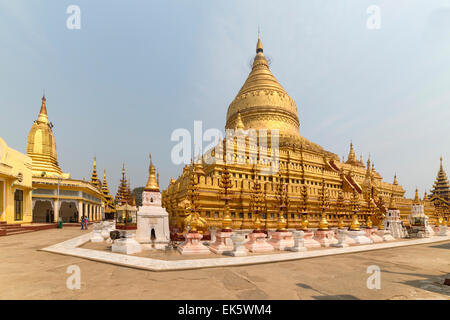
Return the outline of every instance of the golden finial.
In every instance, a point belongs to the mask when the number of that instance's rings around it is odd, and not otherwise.
[[[440,160],[440,170],[443,170],[443,158],[441,155]]]
[[[46,100],[45,93],[42,98],[41,105],[41,107],[39,115],[37,120],[40,122],[48,123],[48,118],[46,106]]]
[[[258,34],[258,40],[257,42],[256,53],[261,53],[259,52],[263,53],[263,50],[262,41],[261,41],[259,33]]]
[[[158,192],[160,191],[159,184],[156,178],[156,171],[152,161],[151,154],[150,152],[149,154],[150,163],[149,168],[149,175],[147,183],[144,189],[146,191],[154,191]]]
[[[418,192],[418,188],[416,187],[415,193],[415,197],[413,203],[415,205],[420,205],[420,200]]]
[[[396,174],[394,176],[393,185],[398,185],[398,183],[397,179]]]

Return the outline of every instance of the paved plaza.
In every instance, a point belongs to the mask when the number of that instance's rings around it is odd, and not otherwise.
[[[0,299],[7,299],[445,299],[450,300],[450,286],[443,286],[444,278],[450,278],[450,241],[428,244],[290,261],[254,265],[177,271],[157,272],[141,270],[40,251],[38,250],[81,235],[86,232],[73,227],[57,229],[0,237]],[[69,276],[66,272],[70,265],[78,265],[81,271],[81,287],[78,291],[68,289],[66,283]],[[366,283],[369,276],[367,269],[371,264],[381,268],[381,289],[368,289]]]

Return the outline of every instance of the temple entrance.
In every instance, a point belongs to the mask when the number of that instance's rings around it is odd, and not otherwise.
[[[51,200],[36,200],[34,205],[32,215],[33,213],[33,222],[44,223],[50,223],[54,222],[54,213],[53,206]]]
[[[151,239],[152,241],[156,240],[156,236],[154,228],[152,228],[151,233]]]
[[[74,223],[78,222],[78,212],[76,204],[72,202],[69,202],[63,201],[59,210],[59,216],[65,224],[70,222]]]

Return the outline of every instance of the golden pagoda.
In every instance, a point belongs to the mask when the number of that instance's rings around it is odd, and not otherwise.
[[[33,222],[54,222],[61,220],[64,222],[79,222],[82,216],[86,216],[92,221],[102,219],[102,212],[104,208],[104,197],[97,184],[88,182],[81,180],[71,179],[69,173],[63,173],[58,164],[57,157],[56,144],[52,129],[53,125],[49,120],[47,112],[46,97],[43,95],[38,119],[34,122],[28,135],[27,154],[32,159],[32,185],[33,189],[32,196],[32,218]],[[93,178],[96,178],[96,164],[94,158],[94,167]]]
[[[132,198],[131,200],[131,195],[129,191],[129,186],[127,182],[127,180],[125,176],[125,164],[123,164],[122,173],[122,178],[121,178],[119,186],[118,185],[118,190],[115,197],[115,202],[116,206],[118,205],[131,204]]]
[[[230,174],[231,183],[229,207],[233,229],[253,229],[253,221],[265,229],[277,229],[282,219],[287,216],[287,228],[298,228],[308,226],[313,228],[324,227],[350,226],[353,219],[359,226],[358,217],[348,204],[352,201],[358,201],[358,206],[368,208],[368,193],[371,197],[372,212],[360,211],[361,217],[379,213],[378,199],[382,199],[386,202],[393,193],[401,206],[402,216],[405,220],[411,209],[411,200],[403,197],[405,190],[397,183],[396,176],[394,184],[384,181],[381,176],[370,163],[365,166],[361,159],[357,159],[353,143],[351,142],[348,158],[341,161],[337,155],[310,141],[300,134],[300,124],[296,104],[272,73],[265,55],[260,37],[258,37],[255,57],[249,75],[227,110],[225,129],[235,134],[229,135],[214,148],[203,155],[198,163],[185,166],[181,175],[176,179],[171,179],[169,185],[162,193],[162,204],[168,212],[172,227],[181,228],[181,218],[186,214],[181,204],[188,199],[190,181],[197,167],[201,168],[196,186],[197,198],[196,210],[209,226],[220,228],[226,215],[223,202],[220,198],[220,178],[226,167]],[[285,185],[288,200],[283,214],[280,210],[280,200],[276,189],[282,181]],[[260,186],[259,194],[264,200],[264,212],[260,212],[261,208],[255,208],[255,178]],[[262,143],[264,132],[267,132],[267,144]],[[325,212],[323,195],[322,190],[326,191]],[[252,131],[258,134],[252,135]]]
[[[442,224],[443,222],[447,223],[450,219],[450,186],[448,178],[446,173],[443,167],[443,159],[444,158],[440,157],[440,167],[430,195],[428,196],[424,196],[423,203],[425,204],[429,203],[433,205],[436,212],[434,221],[436,225]]]
[[[440,168],[433,186],[431,193],[430,201],[432,202],[437,206],[445,206],[450,207],[450,185],[445,171],[443,168],[443,159],[441,156],[440,161]]]
[[[70,174],[66,173],[63,173],[58,164],[55,139],[52,131],[53,125],[48,119],[45,94],[42,98],[40,111],[37,120],[35,120],[28,136],[27,150],[27,154],[32,160],[33,176],[66,178],[70,178]]]
[[[90,182],[95,186],[100,189],[101,189],[101,184],[99,179],[98,178],[96,164],[96,157],[94,157],[93,172],[92,170],[91,178]]]
[[[106,170],[104,170],[104,174],[103,181],[101,185],[101,190],[105,199],[105,211],[104,209],[106,219],[112,219],[114,218],[114,214],[116,210],[113,197],[110,193],[106,178]]]

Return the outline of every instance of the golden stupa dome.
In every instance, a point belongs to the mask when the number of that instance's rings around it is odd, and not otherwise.
[[[272,130],[279,130],[279,141],[280,145],[288,145],[302,147],[305,149],[315,151],[338,160],[339,158],[333,153],[326,151],[319,145],[312,142],[300,135],[299,128],[299,121],[296,103],[288,94],[270,71],[269,64],[263,53],[263,47],[259,35],[256,50],[256,55],[253,62],[252,69],[242,87],[235,98],[228,107],[225,129],[238,129],[243,127],[247,130],[252,129],[258,130],[263,129],[267,129],[270,136]]]
[[[238,121],[242,121],[246,129],[279,129],[280,135],[299,135],[299,123],[296,104],[280,84],[269,69],[269,64],[263,53],[262,40],[258,37],[256,53],[251,71],[247,79],[237,95],[228,108],[226,124],[226,129],[234,129]]]
[[[33,124],[28,136],[27,147],[27,155],[31,157],[32,161],[32,170],[34,176],[59,177],[68,178],[69,174],[63,174],[62,170],[59,167],[57,160],[56,144],[52,130],[52,124],[49,122],[47,113],[45,96],[43,96],[40,112],[37,120]]]

